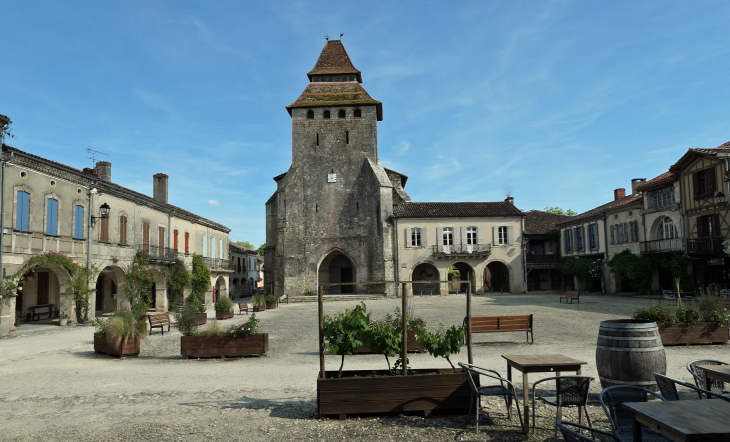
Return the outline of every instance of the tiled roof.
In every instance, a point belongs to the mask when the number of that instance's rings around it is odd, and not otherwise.
[[[570,218],[563,222],[556,223],[557,226],[568,224],[598,215],[606,211],[615,209],[637,203],[642,200],[642,194],[633,194],[610,202]]]
[[[342,74],[356,74],[358,82],[362,82],[361,76],[361,72],[354,67],[341,41],[339,40],[329,40],[326,43],[313,69],[307,74],[311,80],[313,75]]]
[[[231,230],[223,225],[208,219],[199,216],[193,213],[171,204],[161,202],[149,196],[108,181],[102,180],[96,175],[68,166],[58,162],[46,159],[36,155],[25,152],[5,144],[3,144],[3,150],[13,152],[19,153],[26,156],[49,163],[57,167],[62,168],[87,178],[99,181],[103,183],[134,195],[139,198],[174,209],[175,213],[185,214],[191,217],[197,218],[214,226],[220,230],[228,232]]]
[[[532,210],[525,212],[525,233],[528,234],[535,235],[558,234],[559,230],[556,224],[568,221],[574,217],[566,215],[562,215],[536,210]]]
[[[523,212],[510,203],[506,202],[408,202],[395,205],[393,208],[395,217],[406,218],[426,218],[449,217],[482,217],[505,216],[524,216]]]
[[[696,155],[715,155],[719,153],[730,154],[730,141],[721,145],[716,148],[690,148],[675,164],[670,167],[670,171],[675,171],[680,169],[685,166],[690,159]]]
[[[372,105],[376,106],[377,110],[377,117],[378,121],[382,121],[382,103],[376,100],[372,99],[362,86],[358,83],[354,82],[345,82],[341,83],[310,83],[304,91],[295,102],[286,107],[291,116],[292,108],[309,107],[328,107],[341,106]]]
[[[229,241],[229,246],[238,249],[242,252],[248,252],[257,253],[256,251],[240,245],[235,243],[231,241]]]
[[[654,186],[662,183],[672,181],[677,178],[678,174],[669,171],[647,181],[643,184],[641,186],[637,187],[637,191],[643,190]]]
[[[257,260],[260,261],[264,262],[262,261],[264,261],[264,257],[263,257],[259,255],[258,257],[257,255]]]

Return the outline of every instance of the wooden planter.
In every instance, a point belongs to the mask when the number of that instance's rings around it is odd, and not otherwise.
[[[116,356],[137,356],[140,352],[140,340],[136,338],[131,338],[126,341],[121,341],[118,343],[111,342],[106,337],[100,336],[97,332],[94,335],[94,350],[98,353],[103,353]]]
[[[728,325],[726,324],[722,327],[718,327],[718,323],[698,322],[692,328],[684,324],[678,324],[671,327],[667,327],[663,325],[658,326],[663,345],[677,345],[700,344],[723,344],[730,340]]]
[[[455,373],[450,369],[416,369],[416,375],[400,376],[390,376],[387,370],[343,371],[343,378],[337,378],[338,371],[326,371],[326,379],[317,379],[317,403],[319,416],[325,416],[355,414],[380,414],[414,412],[422,412],[426,415],[432,411],[440,411],[462,414],[468,413],[471,396],[471,390],[464,374],[459,367]],[[478,376],[474,375],[475,383],[479,385]]]
[[[227,310],[216,310],[216,320],[220,320],[229,319],[233,317],[234,315],[234,311],[232,307],[231,309]]]
[[[207,313],[202,313],[198,314],[198,325],[203,325],[207,323]]]
[[[261,312],[266,310],[266,304],[256,305],[254,303],[253,307],[253,311],[256,312]]]
[[[278,307],[278,302],[266,302],[265,304],[265,308],[268,309],[274,309]]]
[[[262,355],[268,352],[268,333],[262,333],[249,336],[236,338],[227,336],[181,336],[181,355],[186,358],[197,357],[225,357],[257,355]]]
[[[427,350],[417,342],[417,330],[412,330],[408,331],[407,344],[408,352],[418,353],[422,353]],[[366,354],[371,353],[369,346],[358,347],[354,354]]]

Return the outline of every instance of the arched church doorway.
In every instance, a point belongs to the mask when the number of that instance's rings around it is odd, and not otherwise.
[[[450,290],[455,290],[459,293],[466,293],[468,287],[474,280],[475,273],[473,268],[469,264],[462,262],[457,262],[451,268],[458,271],[458,279],[459,283],[457,284],[453,282],[451,286],[450,285]],[[452,281],[456,280],[456,276],[452,276]],[[474,291],[474,284],[472,284],[472,294]]]
[[[484,278],[485,290],[488,290],[504,292],[510,292],[509,277],[509,268],[502,262],[496,261],[489,263],[485,269]]]
[[[342,252],[335,250],[328,255],[320,264],[318,275],[319,284],[327,284],[348,283],[355,282],[356,270],[351,260]],[[354,285],[334,285],[323,288],[323,294],[351,294],[355,292]]]
[[[415,267],[412,273],[411,280],[414,281],[434,281],[427,283],[413,283],[413,295],[440,295],[440,285],[438,282],[440,278],[438,269],[433,265],[429,263],[422,263]]]

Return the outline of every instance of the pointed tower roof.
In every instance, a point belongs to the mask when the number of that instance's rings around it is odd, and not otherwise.
[[[325,45],[314,67],[307,75],[312,82],[312,75],[355,74],[359,83],[362,83],[361,72],[354,67],[341,41],[339,40],[328,40]]]

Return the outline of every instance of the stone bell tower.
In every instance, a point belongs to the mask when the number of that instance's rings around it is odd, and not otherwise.
[[[292,163],[289,171],[274,178],[278,189],[266,203],[267,247],[265,262],[265,285],[273,284],[276,295],[300,295],[308,291],[316,293],[320,284],[390,280],[394,279],[393,256],[392,207],[394,200],[410,202],[401,185],[400,173],[383,169],[378,158],[377,123],[383,119],[382,103],[371,98],[362,85],[361,72],[354,67],[341,41],[328,40],[314,67],[307,75],[310,82],[296,101],[286,107],[292,119]],[[324,288],[325,293],[384,293],[386,287],[343,285]]]

